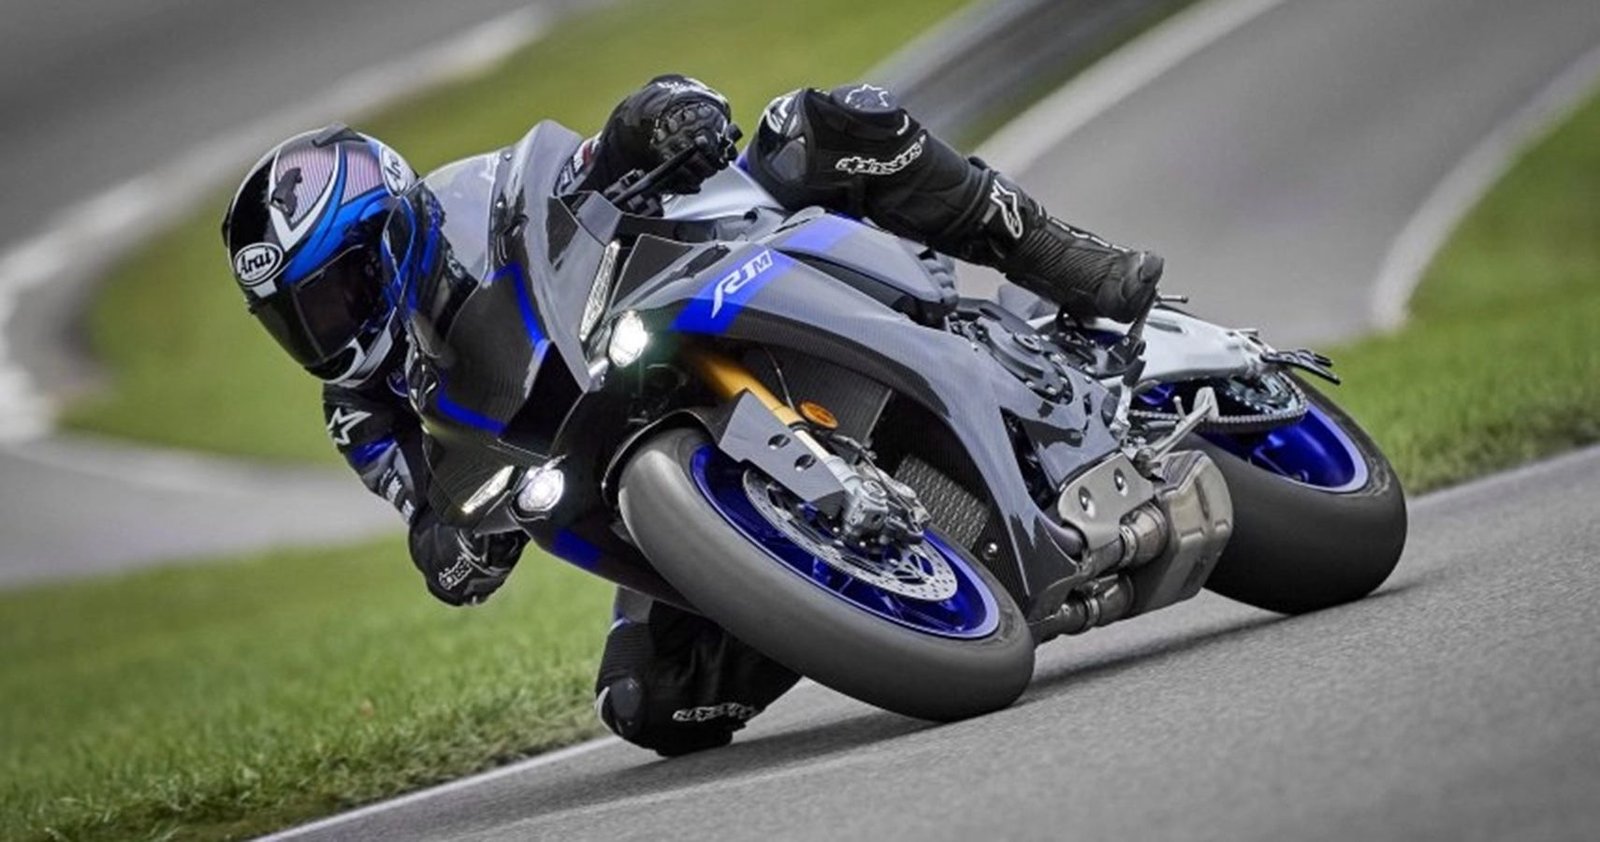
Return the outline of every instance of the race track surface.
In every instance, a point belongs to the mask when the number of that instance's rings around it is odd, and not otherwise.
[[[1278,617],[1208,594],[1181,606],[1043,647],[1034,683],[1016,707],[978,719],[940,727],[878,711],[812,684],[787,695],[727,748],[670,762],[615,741],[566,759],[506,773],[288,838],[312,840],[825,840],[1066,839],[1195,840],[1591,840],[1600,816],[1600,654],[1592,631],[1600,621],[1600,528],[1593,502],[1600,493],[1600,448],[1415,502],[1409,550],[1395,576],[1377,595],[1352,605],[1296,618]]]
[[[1264,328],[1267,338],[1304,344],[1347,338],[1372,328],[1374,284],[1391,244],[1441,181],[1479,143],[1600,41],[1600,4],[1590,0],[1345,0],[1268,2],[1266,10],[1104,111],[1015,174],[1056,215],[1115,241],[1156,250],[1167,259],[1166,291],[1190,294],[1197,314],[1229,324]]]
[[[811,685],[791,693],[727,749],[669,762],[612,741],[310,827],[294,839],[1217,839],[1592,839],[1600,814],[1600,652],[1593,633],[1600,614],[1599,450],[1593,450],[1414,502],[1409,550],[1392,580],[1372,599],[1312,615],[1285,619],[1212,596],[1042,649],[1035,683],[1014,709],[942,728],[880,712]],[[1270,7],[1118,102],[1017,175],[1062,217],[1167,254],[1171,289],[1195,294],[1196,309],[1295,342],[1348,336],[1367,327],[1373,278],[1399,230],[1468,151],[1600,40],[1600,7],[1591,0],[1289,1]]]

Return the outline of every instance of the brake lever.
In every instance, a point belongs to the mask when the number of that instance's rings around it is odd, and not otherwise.
[[[657,215],[662,210],[656,186],[698,154],[714,154],[713,145],[718,142],[706,135],[695,137],[695,144],[685,147],[650,171],[641,174],[640,170],[632,170],[602,192],[604,196],[619,207],[642,215]],[[725,134],[718,140],[730,146],[742,138],[742,130],[735,124],[730,123]],[[715,154],[721,154],[721,150],[716,150]]]

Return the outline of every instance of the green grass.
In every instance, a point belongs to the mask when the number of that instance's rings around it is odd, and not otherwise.
[[[1428,270],[1413,302],[1411,323],[1393,335],[1358,342],[1333,353],[1348,384],[1331,393],[1375,435],[1413,494],[1600,440],[1600,160],[1600,100],[1589,102],[1548,137],[1533,146],[1460,226]]]
[[[208,567],[173,569],[0,595],[0,839],[230,838],[256,833],[439,781],[595,733],[590,687],[608,620],[609,588],[593,577],[532,554],[494,601],[475,609],[449,609],[427,597],[400,541],[340,550],[279,554]]]
[[[558,33],[516,56],[486,78],[440,90],[406,106],[357,124],[397,147],[420,170],[514,141],[536,120],[551,117],[587,133],[598,128],[615,102],[653,74],[684,71],[720,89],[732,99],[739,123],[752,131],[759,111],[773,96],[803,85],[828,86],[853,79],[968,0],[893,0],[869,3],[830,0],[764,6],[725,0],[636,0],[561,24]],[[95,351],[111,371],[109,391],[68,408],[65,426],[178,446],[276,459],[335,460],[322,429],[318,386],[283,355],[244,311],[242,298],[230,276],[217,228],[228,197],[220,193],[203,211],[142,250],[113,274],[92,310],[89,328]]]

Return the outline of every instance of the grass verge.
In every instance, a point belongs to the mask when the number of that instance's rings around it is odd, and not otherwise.
[[[1333,350],[1346,384],[1331,393],[1375,435],[1413,494],[1600,440],[1600,265],[1600,142],[1600,98],[1595,98],[1528,151],[1462,223],[1427,272],[1412,303],[1412,321],[1400,331]]]
[[[481,79],[445,88],[357,125],[396,146],[420,170],[514,141],[536,120],[550,117],[584,132],[597,130],[615,101],[658,72],[681,72],[696,76],[729,95],[741,125],[753,131],[758,113],[773,96],[803,85],[829,86],[851,80],[969,0],[890,0],[868,3],[834,0],[757,6],[730,0],[635,0],[561,23],[556,32]],[[275,459],[337,461],[322,430],[318,386],[291,363],[244,311],[242,298],[230,276],[217,229],[228,197],[220,193],[203,211],[156,240],[118,268],[108,280],[90,315],[89,330],[96,354],[110,369],[111,390],[69,408],[62,420],[65,426],[177,446]]]
[[[608,619],[609,590],[600,580],[531,555],[497,599],[479,609],[453,610],[426,598],[401,541],[338,550],[271,555],[209,567],[172,569],[0,595],[0,839],[207,839],[244,837],[464,774],[594,734],[590,689]]]

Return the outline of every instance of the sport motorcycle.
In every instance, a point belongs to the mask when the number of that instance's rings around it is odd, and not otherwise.
[[[950,259],[858,220],[817,208],[785,211],[735,163],[690,196],[663,196],[658,188],[685,155],[601,191],[558,195],[557,187],[581,137],[547,121],[509,148],[446,166],[425,178],[391,220],[386,242],[410,340],[405,387],[428,432],[429,501],[447,522],[486,531],[522,528],[548,553],[622,586],[705,615],[777,662],[852,697],[908,716],[947,721],[1005,708],[1026,689],[1039,644],[1174,605],[1206,589],[1274,612],[1302,613],[1360,598],[1380,586],[1398,561],[1406,538],[1406,509],[1400,482],[1372,440],[1307,378],[1335,380],[1325,356],[1270,347],[1256,332],[1217,327],[1164,298],[1131,325],[1052,314],[1018,288],[990,300],[959,297]]]

